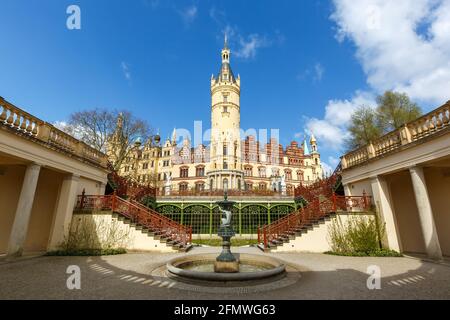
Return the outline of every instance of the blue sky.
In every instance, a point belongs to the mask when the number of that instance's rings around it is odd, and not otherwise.
[[[218,72],[224,32],[229,33],[233,71],[241,75],[241,117],[243,129],[254,128],[281,129],[281,143],[286,144],[295,139],[301,141],[305,133],[312,131],[317,136],[322,157],[326,164],[334,166],[342,150],[349,117],[358,104],[372,105],[376,95],[388,89],[396,89],[407,93],[427,110],[436,107],[450,99],[446,95],[450,86],[450,40],[448,0],[357,1],[339,0],[295,1],[291,0],[271,1],[180,1],[146,0],[127,1],[115,0],[76,1],[52,0],[33,1],[21,0],[0,0],[2,19],[0,31],[0,96],[48,122],[63,121],[74,111],[98,107],[126,109],[145,119],[166,138],[174,127],[192,129],[195,120],[202,120],[205,128],[210,126],[210,76]],[[67,30],[66,25],[66,9],[71,3],[81,7],[81,30]]]

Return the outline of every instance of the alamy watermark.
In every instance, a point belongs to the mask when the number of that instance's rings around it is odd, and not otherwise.
[[[367,288],[370,290],[381,290],[381,270],[380,266],[372,265],[367,268],[367,272],[370,276],[368,278],[366,282]]]
[[[75,265],[71,265],[66,269],[66,273],[70,275],[69,276],[66,281],[66,285],[69,290],[80,290],[81,288],[81,270],[79,266]]]
[[[77,5],[71,5],[67,7],[66,13],[69,15],[66,21],[66,25],[69,30],[80,30],[81,28],[81,10],[79,6]]]

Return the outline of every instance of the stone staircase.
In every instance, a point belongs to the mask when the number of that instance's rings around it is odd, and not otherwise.
[[[99,196],[89,196],[82,194],[77,200],[75,211],[82,212],[112,212],[112,217],[128,225],[135,230],[169,247],[181,252],[186,252],[192,248],[192,228],[180,224],[137,202],[125,200],[115,195]]]
[[[288,244],[295,240],[312,232],[329,222],[338,215],[335,213],[330,213],[320,218],[307,222],[303,225],[295,227],[289,230],[268,242],[267,247],[264,246],[264,244],[258,244],[258,248],[265,252],[269,252],[277,250],[281,246]]]
[[[362,197],[354,197],[338,196],[333,193],[330,198],[322,197],[309,202],[307,206],[269,225],[264,226],[258,230],[258,247],[265,252],[268,252],[293,241],[298,242],[299,238],[313,232],[328,222],[335,218],[338,213],[352,212],[354,211],[365,212],[369,211],[371,204],[371,199],[364,194]]]
[[[170,234],[166,233],[163,231],[156,228],[150,228],[134,222],[130,219],[118,213],[112,212],[112,217],[126,224],[145,235],[153,239],[158,241],[162,244],[165,244],[166,247],[171,248],[179,252],[188,252],[193,247],[191,243],[185,244],[179,242],[179,241],[172,239]]]

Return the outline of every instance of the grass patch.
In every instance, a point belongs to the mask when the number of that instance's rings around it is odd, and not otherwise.
[[[196,245],[205,245],[214,247],[218,247],[222,246],[222,240],[220,239],[199,239],[191,241]],[[257,239],[232,239],[230,244],[234,247],[239,247],[251,245],[257,245],[258,243]]]
[[[335,252],[331,251],[329,252],[325,252],[325,254],[337,256],[356,257],[403,257],[403,255],[397,252],[392,250],[380,249],[381,250],[377,250],[368,252]]]
[[[48,252],[46,255],[49,256],[100,256],[115,255],[124,254],[128,251],[122,248],[118,248],[120,249],[85,249],[65,250],[61,250]]]

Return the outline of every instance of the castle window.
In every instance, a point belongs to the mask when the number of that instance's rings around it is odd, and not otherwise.
[[[250,166],[246,166],[244,169],[245,176],[247,177],[251,177],[253,175],[252,171],[252,167]]]
[[[225,106],[223,108],[223,113],[228,113],[228,108],[229,107]]]
[[[258,169],[259,173],[259,177],[264,178],[266,177],[266,168],[262,167],[261,167]]]
[[[304,175],[303,171],[298,171],[297,174],[297,180],[302,181],[304,181]]]
[[[228,190],[228,179],[224,179],[223,182],[223,190]]]
[[[199,177],[204,177],[205,173],[205,168],[202,166],[198,166],[200,167],[196,167],[196,176]]]
[[[226,144],[224,144],[223,147],[223,155],[226,156],[228,155],[228,149]]]
[[[277,177],[281,176],[280,175],[279,172],[279,169],[277,168],[272,168],[272,176]]]
[[[195,184],[195,188],[197,192],[203,192],[205,190],[205,186],[203,182],[199,182]]]
[[[179,186],[179,190],[180,192],[184,192],[188,191],[188,184],[186,183],[180,183]]]
[[[246,183],[245,185],[245,189],[249,191],[253,189],[253,184],[251,183]]]
[[[286,180],[292,180],[292,171],[290,170],[286,170],[285,173]]]
[[[224,170],[228,170],[228,163],[229,162],[225,161],[223,163],[223,168]]]
[[[267,188],[267,187],[266,183],[260,183],[259,186],[259,190],[266,190]]]
[[[144,169],[148,169],[148,163],[143,163],[142,168],[142,169],[146,170]]]
[[[183,178],[187,178],[189,175],[189,168],[187,167],[184,167],[180,168],[180,177]]]

